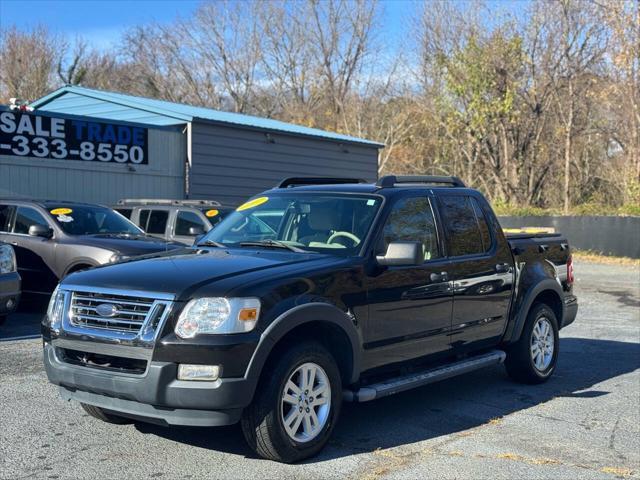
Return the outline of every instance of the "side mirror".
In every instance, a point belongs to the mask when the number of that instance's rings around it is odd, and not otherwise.
[[[28,234],[31,236],[37,237],[50,238],[53,236],[53,232],[51,228],[43,225],[32,225],[29,227]]]
[[[190,227],[188,231],[189,235],[195,237],[203,235],[205,233],[203,228],[199,227]]]
[[[378,264],[382,266],[414,266],[424,264],[424,246],[421,242],[407,241],[394,241],[389,244],[385,255],[376,257]]]

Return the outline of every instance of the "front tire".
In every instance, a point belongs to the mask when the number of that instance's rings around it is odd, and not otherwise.
[[[83,403],[80,404],[84,411],[92,417],[107,423],[121,425],[133,423],[133,420],[110,413],[99,407]]]
[[[342,399],[342,389],[340,373],[334,358],[320,343],[310,342],[294,346],[286,351],[272,364],[265,369],[252,404],[245,409],[241,422],[243,433],[248,444],[259,456],[279,462],[291,463],[313,456],[321,450],[328,441],[339,415]]]
[[[543,383],[549,379],[555,370],[557,362],[559,349],[559,335],[558,322],[554,312],[548,305],[539,303],[534,305],[528,313],[524,328],[520,339],[508,349],[505,365],[508,375],[520,383],[534,384]]]

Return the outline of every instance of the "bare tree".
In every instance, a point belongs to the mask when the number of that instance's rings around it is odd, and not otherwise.
[[[611,81],[604,90],[600,100],[605,103],[605,109],[611,121],[605,122],[607,138],[613,155],[620,151],[628,157],[621,170],[625,174],[619,180],[625,183],[625,200],[629,201],[634,193],[636,198],[640,200],[640,128],[640,3],[633,0],[625,0],[615,1],[611,0],[598,5],[601,20],[609,29],[611,36],[606,63],[611,67],[609,71]],[[634,184],[636,192],[632,192]],[[630,176],[627,172],[634,172]]]
[[[263,53],[262,30],[259,20],[261,15],[255,11],[263,8],[262,3],[254,1],[232,2],[226,1],[205,3],[196,12],[194,19],[179,23],[179,37],[182,41],[182,48],[188,48],[197,60],[196,69],[211,72],[213,82],[218,83],[220,87],[232,100],[231,106],[235,112],[244,112],[253,110],[252,103],[257,87],[259,68]]]
[[[545,10],[549,27],[560,39],[557,61],[558,68],[554,91],[559,115],[564,128],[563,210],[567,214],[571,205],[570,192],[571,169],[573,156],[573,143],[576,132],[575,118],[580,98],[585,95],[590,83],[589,78],[591,72],[603,58],[607,45],[602,25],[596,18],[590,4],[580,3],[576,0],[561,0],[554,2],[547,2]]]
[[[56,66],[64,52],[64,44],[60,37],[53,34],[44,26],[38,26],[30,30],[24,31],[18,30],[15,26],[0,31],[0,98],[6,101],[11,97],[16,97],[28,100],[34,100],[48,93],[56,85],[54,76]]]
[[[626,211],[637,211],[640,198],[640,9],[638,0],[532,0],[517,16],[500,10],[500,2],[429,0],[414,4],[404,24],[414,17],[414,27],[400,47],[390,46],[376,35],[384,18],[376,1],[358,0],[204,1],[192,15],[169,22],[141,24],[125,32],[116,49],[98,50],[80,39],[71,44],[41,27],[24,32],[11,27],[0,32],[0,95],[36,98],[65,82],[226,110],[261,115],[381,141],[388,146],[380,154],[379,172],[428,173],[453,173],[480,187],[494,201],[524,206],[587,208],[591,205],[630,206]]]

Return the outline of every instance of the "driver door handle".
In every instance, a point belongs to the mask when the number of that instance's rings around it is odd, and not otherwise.
[[[510,270],[510,265],[507,263],[500,263],[495,266],[495,269],[497,273],[502,273],[509,272]]]
[[[430,278],[431,282],[444,282],[448,281],[448,273],[446,272],[441,272],[439,273],[432,273],[430,274]]]

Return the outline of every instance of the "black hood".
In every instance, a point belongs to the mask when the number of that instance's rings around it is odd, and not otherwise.
[[[130,236],[110,234],[98,234],[96,235],[86,235],[74,237],[75,243],[102,248],[113,251],[125,256],[133,256],[149,254],[180,248],[185,246],[177,243],[168,243],[161,239],[149,236],[142,235],[136,236]]]
[[[126,291],[133,290],[173,294],[180,298],[184,292],[191,292],[222,279],[267,269],[271,272],[275,268],[288,268],[306,263],[312,268],[312,264],[320,263],[325,267],[332,257],[339,263],[346,259],[315,253],[299,253],[259,249],[207,249],[185,248],[182,250],[158,255],[151,258],[135,259],[72,274],[62,282],[62,286],[67,285],[119,289]]]

